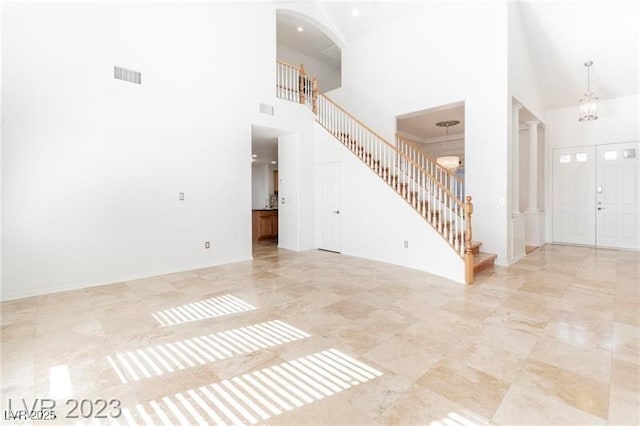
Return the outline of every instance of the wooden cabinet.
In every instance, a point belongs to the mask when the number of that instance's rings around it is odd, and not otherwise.
[[[278,210],[253,210],[252,215],[252,234],[253,240],[257,240],[277,237],[278,231]]]

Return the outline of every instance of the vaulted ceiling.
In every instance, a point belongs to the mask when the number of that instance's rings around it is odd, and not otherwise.
[[[593,60],[592,75],[592,89],[601,100],[637,94],[639,90],[639,63],[640,1],[602,0],[587,0],[583,1],[532,1],[514,2],[509,5],[517,9],[518,25],[522,26],[536,81],[545,109],[574,106],[586,89],[586,71],[583,63],[588,60]],[[422,9],[438,6],[439,2],[313,2],[335,26],[347,43],[366,35],[387,24]],[[330,40],[320,31],[305,28],[305,42],[323,50],[329,47]],[[408,47],[399,45],[399,50]],[[358,16],[353,16],[356,9]],[[290,22],[291,29],[295,23]]]
[[[639,65],[640,2],[615,1],[570,1],[550,2],[534,1],[514,3],[523,28],[538,86],[545,108],[550,109],[576,105],[578,100],[586,90],[587,78],[584,63],[591,59],[594,63],[591,70],[591,89],[601,100],[637,94],[639,90]]]

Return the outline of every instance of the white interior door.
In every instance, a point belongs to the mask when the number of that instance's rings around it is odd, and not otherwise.
[[[597,201],[596,220],[596,244],[600,246],[633,249],[640,248],[639,229],[640,214],[639,203],[640,196],[638,148],[640,144],[636,142],[597,146],[597,176],[596,197]]]
[[[340,190],[340,163],[336,162],[318,164],[316,168],[316,204],[317,248],[335,252],[341,252]]]
[[[596,196],[595,198],[596,164],[595,147],[557,149],[553,151],[553,166],[552,211],[553,221],[552,225],[553,241],[562,243],[592,245],[596,243],[595,233],[596,227],[595,218]]]

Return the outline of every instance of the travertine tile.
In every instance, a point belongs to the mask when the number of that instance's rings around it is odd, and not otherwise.
[[[9,325],[17,322],[21,322],[35,320],[36,314],[37,299],[35,296],[27,298],[11,301],[0,304],[0,325]]]
[[[560,368],[591,378],[604,383],[608,383],[611,378],[611,353],[601,349],[579,349],[569,345],[553,340],[545,338],[540,338],[528,357],[530,360],[541,361],[554,366]]]
[[[413,381],[418,379],[440,359],[440,355],[417,347],[411,342],[407,341],[396,335],[374,347],[373,349],[363,354],[363,358],[387,369],[401,376]]]
[[[615,314],[614,319],[616,322],[623,323],[636,327],[640,327],[640,310],[637,303],[631,302],[627,300],[617,300],[615,307]]]
[[[463,371],[468,368],[482,372],[492,376],[506,383],[511,383],[518,375],[524,366],[526,359],[513,352],[495,345],[485,345],[483,340],[472,337],[464,341],[444,357],[442,363],[451,369]]]
[[[35,319],[15,322],[5,325],[3,324],[0,328],[0,333],[3,342],[8,341],[12,339],[34,336],[36,331],[36,323]]]
[[[612,372],[610,392],[609,411],[609,420],[610,424],[640,424],[640,363],[631,363],[614,358],[612,364]]]
[[[451,361],[445,357],[415,383],[423,386],[440,395],[487,418],[492,417],[498,407],[509,387],[510,383],[475,368]]]
[[[556,399],[568,405],[597,417],[604,419],[608,417],[609,388],[608,384],[589,377],[574,373],[570,371],[544,362],[531,360],[527,363],[523,372],[514,382],[518,384],[532,388],[532,392],[539,393]]]
[[[419,384],[416,384],[398,398],[382,416],[384,423],[393,425],[406,424],[471,424],[484,425],[489,424],[488,419],[470,409],[455,403]]]
[[[293,393],[330,388],[342,380],[343,388],[272,414],[262,424],[422,424],[447,425],[493,424],[639,424],[640,418],[640,259],[639,253],[553,245],[543,246],[509,268],[495,267],[478,274],[474,286],[464,286],[417,270],[321,251],[293,252],[275,248],[272,242],[260,242],[254,249],[254,260],[1,303],[0,308],[2,398],[47,398],[67,375],[74,398],[118,398],[137,424],[146,423],[138,408],[144,408],[152,423],[180,424],[183,416],[187,423],[219,421],[200,407],[195,392],[283,362],[292,365],[304,357],[333,348],[358,361],[368,378],[357,384],[340,372],[340,363],[308,366],[280,390]],[[277,319],[303,333],[295,338],[278,328],[274,334],[246,334],[240,330]],[[212,299],[230,295],[238,299],[209,316],[196,312]],[[238,408],[222,397],[211,406],[241,415]],[[265,398],[277,397],[275,388],[265,393],[254,387],[246,391]],[[158,316],[170,309],[177,320],[169,324]],[[226,332],[226,338],[219,341],[197,339]],[[231,308],[238,300],[253,307],[247,310]],[[178,405],[155,410],[170,398]],[[328,380],[330,371],[339,375]]]
[[[628,361],[634,363],[640,363],[640,328],[638,327],[622,323],[614,322],[614,334],[613,341],[609,344],[603,345],[604,349],[612,350],[613,356],[616,358]]]
[[[538,337],[532,334],[492,324],[486,324],[472,337],[472,341],[479,345],[496,348],[500,350],[504,350],[510,352],[516,356],[525,359],[527,357],[537,341]]]
[[[558,311],[547,324],[544,330],[544,336],[548,337],[578,348],[588,349],[607,348],[609,351],[613,343],[614,329],[614,322],[610,320],[591,317],[587,315],[571,313],[563,311]]]
[[[528,384],[515,382],[509,389],[492,420],[494,424],[507,426],[519,424],[534,425],[607,425],[606,420],[592,415],[565,403],[558,399],[540,392]]]

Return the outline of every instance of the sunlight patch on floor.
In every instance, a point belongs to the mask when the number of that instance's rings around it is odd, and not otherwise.
[[[179,306],[158,311],[152,314],[155,320],[159,322],[161,326],[168,326],[210,318],[254,310],[257,308],[232,295],[227,294]]]
[[[137,404],[134,411],[124,409],[124,418],[131,424],[136,424],[141,421],[149,425],[159,422],[165,425],[173,425],[206,424],[211,421],[216,424],[252,424],[261,423],[273,417],[336,394],[381,376],[383,373],[335,349],[329,349],[219,382],[151,401],[147,404]]]
[[[115,354],[115,356],[108,356],[107,360],[116,373],[123,384],[155,376],[171,373],[175,371],[197,366],[243,354],[249,353],[310,337],[307,333],[279,320],[275,320],[169,343],[161,344],[151,347]]]

